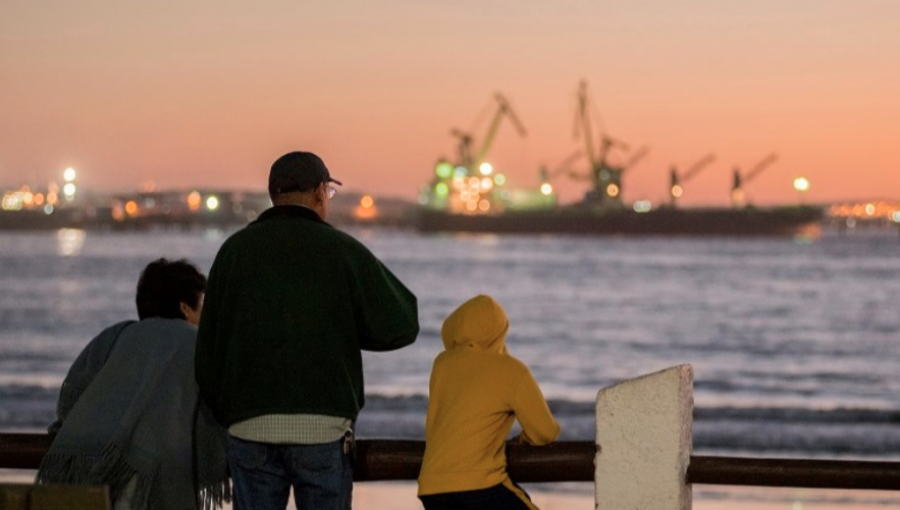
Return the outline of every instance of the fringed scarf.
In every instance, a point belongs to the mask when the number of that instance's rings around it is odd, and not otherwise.
[[[58,432],[38,471],[37,483],[56,483],[109,485],[112,499],[120,499],[130,481],[134,480],[134,489],[129,498],[130,505],[137,510],[170,510],[192,508],[211,510],[230,500],[225,453],[225,431],[215,423],[208,408],[200,402],[194,372],[195,327],[182,320],[154,318],[134,323],[120,323],[107,329],[90,342],[70,369],[62,388],[57,412],[58,420],[50,429]]]

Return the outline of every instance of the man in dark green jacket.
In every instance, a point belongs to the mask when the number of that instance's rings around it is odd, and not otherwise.
[[[234,488],[234,510],[285,508],[293,485],[298,508],[350,509],[352,488],[351,427],[364,403],[361,350],[392,351],[413,343],[419,330],[416,298],[363,244],[324,222],[336,183],[320,158],[309,152],[293,152],[280,157],[271,168],[268,190],[274,206],[222,244],[211,269],[197,342],[196,373],[201,393],[229,433],[228,454]]]

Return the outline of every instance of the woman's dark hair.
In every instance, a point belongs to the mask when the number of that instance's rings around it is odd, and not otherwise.
[[[154,317],[184,319],[185,317],[180,308],[182,302],[196,310],[200,304],[200,295],[205,291],[207,279],[196,267],[183,259],[176,261],[169,261],[163,257],[147,265],[141,273],[137,286],[136,301],[139,319],[150,318]]]

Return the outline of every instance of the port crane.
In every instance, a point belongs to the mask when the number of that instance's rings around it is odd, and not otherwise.
[[[712,152],[694,163],[680,174],[676,166],[672,166],[670,170],[670,203],[673,208],[677,206],[677,201],[683,194],[684,190],[683,185],[699,174],[702,170],[715,161],[716,157]]]
[[[589,105],[591,104],[586,81],[582,81],[579,86],[578,97],[578,107],[575,119],[575,137],[582,136],[585,144],[585,154],[591,169],[587,176],[574,174],[570,174],[573,178],[592,181],[593,188],[588,195],[589,201],[598,206],[615,205],[621,206],[622,174],[637,163],[647,155],[649,148],[643,147],[638,150],[622,165],[616,166],[609,163],[608,158],[609,152],[615,148],[627,152],[630,148],[628,144],[620,140],[604,135],[600,137],[599,149],[595,152]]]
[[[508,117],[521,137],[525,137],[527,132],[524,126],[515,113],[507,99],[501,93],[496,93],[494,97],[497,107],[487,132],[477,151],[473,150],[474,139],[471,134],[455,128],[451,130],[451,134],[459,139],[458,154],[458,164],[466,168],[471,175],[477,172],[485,161],[504,117]]]
[[[496,93],[491,101],[496,104],[492,120],[480,144],[476,144],[475,138],[471,133],[458,129],[452,129],[451,134],[458,139],[457,158],[455,163],[441,157],[435,166],[435,177],[422,191],[419,199],[422,204],[435,209],[467,213],[482,213],[502,209],[504,199],[497,189],[505,182],[502,175],[494,174],[492,166],[486,162],[487,158],[503,119],[508,117],[521,137],[525,137],[527,133],[522,123],[513,110],[508,100],[501,93]]]
[[[742,175],[740,170],[737,166],[733,172],[733,183],[731,193],[733,207],[737,208],[745,206],[746,202],[743,186],[749,183],[770,166],[777,161],[778,157],[777,153],[772,153],[761,160]]]

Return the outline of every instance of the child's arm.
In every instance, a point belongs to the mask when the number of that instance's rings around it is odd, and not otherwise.
[[[513,403],[513,410],[522,428],[522,432],[519,437],[523,442],[539,446],[551,443],[559,436],[560,426],[553,417],[538,385],[530,371],[526,368],[517,388]]]

